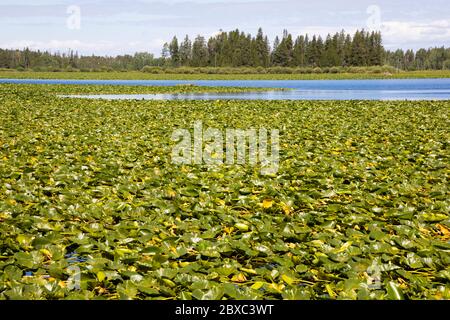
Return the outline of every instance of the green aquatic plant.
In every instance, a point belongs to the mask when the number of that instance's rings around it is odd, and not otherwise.
[[[379,299],[450,299],[449,137],[450,102],[302,101],[110,101],[57,98],[56,93],[130,92],[125,88],[0,85],[0,299]],[[176,165],[171,162],[172,132],[179,128],[190,129],[198,119],[211,128],[271,128],[280,130],[280,167],[276,175],[262,176],[259,168],[246,165],[225,165],[212,169],[202,165]],[[161,92],[164,88],[139,88]]]

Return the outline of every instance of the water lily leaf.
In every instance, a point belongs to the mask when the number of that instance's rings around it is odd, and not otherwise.
[[[439,222],[445,220],[449,218],[448,215],[444,214],[436,213],[425,213],[420,216],[421,218],[422,219],[427,222]]]
[[[136,286],[130,281],[126,281],[123,283],[118,285],[117,287],[117,291],[121,300],[131,300],[135,299],[137,294],[138,294],[138,290]]]
[[[198,300],[217,300],[221,299],[224,294],[224,290],[219,287],[215,287],[205,292],[198,289],[193,291],[192,293],[192,297]]]
[[[284,281],[289,285],[293,285],[295,280],[296,279],[292,278],[289,276],[285,274],[284,274],[281,276]]]
[[[386,285],[387,295],[388,299],[393,300],[404,300],[404,298],[403,294],[401,290],[395,282],[391,281]]]
[[[104,272],[100,271],[101,272],[97,272],[97,278],[99,282],[103,282],[106,278],[106,276]]]
[[[234,275],[231,279],[231,281],[239,283],[246,282],[247,280],[246,276],[242,273],[238,273],[240,274]]]
[[[247,224],[241,223],[236,223],[235,226],[237,229],[243,232],[245,232],[249,230],[249,226]]]
[[[260,281],[258,281],[254,283],[251,287],[252,289],[257,290],[258,290],[263,287],[265,283]]]
[[[152,246],[144,248],[141,252],[141,254],[146,255],[155,255],[161,253],[161,248],[153,246]]]
[[[424,266],[420,257],[414,253],[408,253],[406,259],[406,264],[410,267],[414,269],[421,268]]]
[[[40,263],[42,263],[43,259],[42,255],[35,251],[34,251],[30,253],[24,252],[19,252],[14,255],[16,259],[18,265],[31,269],[35,269]]]

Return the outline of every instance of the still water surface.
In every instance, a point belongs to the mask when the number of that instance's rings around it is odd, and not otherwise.
[[[200,86],[271,88],[282,88],[291,90],[278,91],[234,93],[168,94],[93,95],[73,96],[78,98],[105,99],[172,100],[212,100],[225,99],[248,100],[450,100],[450,79],[406,79],[384,80],[62,80],[56,79],[52,80],[36,79],[0,79],[0,83],[31,84],[55,84],[78,85],[120,85],[143,86],[170,86],[190,84]]]

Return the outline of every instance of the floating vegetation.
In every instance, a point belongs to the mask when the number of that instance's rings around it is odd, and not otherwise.
[[[81,87],[0,85],[0,299],[387,299],[450,299],[449,134],[450,102],[396,102],[342,101],[337,102],[199,101],[115,101],[60,99],[55,94],[81,93]],[[242,165],[224,165],[214,170],[203,165],[177,166],[171,162],[172,131],[179,128],[190,128],[198,119],[211,128],[272,128],[280,130],[280,168],[276,175],[263,176],[257,167]],[[83,86],[85,91],[122,93],[129,89]],[[80,269],[79,287],[71,286],[73,265]],[[138,88],[165,92],[165,88]]]

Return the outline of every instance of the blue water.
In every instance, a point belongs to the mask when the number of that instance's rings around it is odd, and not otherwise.
[[[243,87],[274,88],[292,89],[284,91],[277,91],[215,94],[211,93],[195,94],[165,94],[123,95],[103,95],[73,96],[78,97],[100,99],[122,99],[175,100],[210,100],[227,99],[250,100],[450,100],[450,79],[406,79],[384,80],[68,80],[16,79],[0,79],[0,83],[31,84],[57,84],[80,85],[119,85],[142,86],[171,86],[187,84],[202,86]]]

